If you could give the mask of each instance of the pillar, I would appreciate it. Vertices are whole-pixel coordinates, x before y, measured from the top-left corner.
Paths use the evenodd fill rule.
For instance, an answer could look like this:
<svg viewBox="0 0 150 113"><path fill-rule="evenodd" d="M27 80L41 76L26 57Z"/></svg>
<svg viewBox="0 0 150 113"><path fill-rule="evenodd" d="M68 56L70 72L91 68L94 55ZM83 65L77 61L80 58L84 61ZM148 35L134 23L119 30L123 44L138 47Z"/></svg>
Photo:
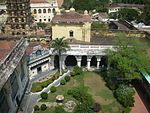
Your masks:
<svg viewBox="0 0 150 113"><path fill-rule="evenodd" d="M54 56L53 55L49 58L51 58L50 63L51 61L50 65L51 63L50 69L54 69Z"/></svg>
<svg viewBox="0 0 150 113"><path fill-rule="evenodd" d="M10 111L9 109L10 113L14 113L15 109L15 104L13 102L12 95L11 97L12 92L10 80L8 80L7 83L6 82L3 88L4 94L8 104Z"/></svg>
<svg viewBox="0 0 150 113"><path fill-rule="evenodd" d="M101 68L100 67L101 56L100 58L100 56L96 56L97 60L97 69Z"/></svg>
<svg viewBox="0 0 150 113"><path fill-rule="evenodd" d="M81 62L82 58L81 60L82 57L80 56L76 56L77 62L77 64L80 68L81 66Z"/></svg>
<svg viewBox="0 0 150 113"><path fill-rule="evenodd" d="M89 70L90 69L91 59L93 57L89 56L87 58L87 69Z"/></svg>
<svg viewBox="0 0 150 113"><path fill-rule="evenodd" d="M62 66L63 71L65 68L65 61L67 56L61 56L61 60L62 64L61 62Z"/></svg>
<svg viewBox="0 0 150 113"><path fill-rule="evenodd" d="M23 88L21 80L20 75L16 74L16 77L19 88L19 92L20 96L19 94L19 98L20 100L23 93Z"/></svg>

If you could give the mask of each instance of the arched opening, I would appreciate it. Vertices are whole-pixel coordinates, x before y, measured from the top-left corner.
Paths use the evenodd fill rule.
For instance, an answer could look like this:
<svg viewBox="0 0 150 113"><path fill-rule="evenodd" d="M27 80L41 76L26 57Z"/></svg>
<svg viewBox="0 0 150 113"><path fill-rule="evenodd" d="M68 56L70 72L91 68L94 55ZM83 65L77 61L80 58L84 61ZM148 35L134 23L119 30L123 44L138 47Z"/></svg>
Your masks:
<svg viewBox="0 0 150 113"><path fill-rule="evenodd" d="M65 61L65 65L68 66L73 66L77 65L77 61L75 57L76 56L71 55L67 56L67 57Z"/></svg>
<svg viewBox="0 0 150 113"><path fill-rule="evenodd" d="M38 56L42 55L41 50L37 50L36 52L36 56Z"/></svg>
<svg viewBox="0 0 150 113"><path fill-rule="evenodd" d="M46 13L46 9L43 9L43 13Z"/></svg>
<svg viewBox="0 0 150 113"><path fill-rule="evenodd" d="M34 10L34 14L37 14L37 10L35 8Z"/></svg>
<svg viewBox="0 0 150 113"><path fill-rule="evenodd" d="M55 13L55 9L53 8L52 12L53 10L53 13Z"/></svg>
<svg viewBox="0 0 150 113"><path fill-rule="evenodd" d="M87 65L87 56L82 56L81 65L81 66L86 67Z"/></svg>
<svg viewBox="0 0 150 113"><path fill-rule="evenodd" d="M104 55L101 59L100 65L102 68L106 68L107 66L107 57L105 56Z"/></svg>
<svg viewBox="0 0 150 113"><path fill-rule="evenodd" d="M51 9L48 9L48 13L51 13Z"/></svg>
<svg viewBox="0 0 150 113"><path fill-rule="evenodd" d="M17 32L17 35L20 35L20 32Z"/></svg>
<svg viewBox="0 0 150 113"><path fill-rule="evenodd" d="M54 57L54 68L59 68L59 57L60 56L56 55Z"/></svg>
<svg viewBox="0 0 150 113"><path fill-rule="evenodd" d="M41 13L42 12L40 8L38 11L38 13Z"/></svg>
<svg viewBox="0 0 150 113"><path fill-rule="evenodd" d="M74 32L72 31L73 30L69 31L69 36L72 37L74 36Z"/></svg>
<svg viewBox="0 0 150 113"><path fill-rule="evenodd" d="M95 67L97 66L97 60L96 56L94 56L91 58L91 62L90 66Z"/></svg>

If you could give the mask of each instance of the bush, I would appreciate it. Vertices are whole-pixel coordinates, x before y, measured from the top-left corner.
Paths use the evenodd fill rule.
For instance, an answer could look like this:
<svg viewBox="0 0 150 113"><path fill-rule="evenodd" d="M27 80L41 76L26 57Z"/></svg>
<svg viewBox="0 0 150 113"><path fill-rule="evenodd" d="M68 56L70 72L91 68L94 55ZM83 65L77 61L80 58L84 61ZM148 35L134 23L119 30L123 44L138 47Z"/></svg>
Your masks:
<svg viewBox="0 0 150 113"><path fill-rule="evenodd" d="M61 85L65 85L66 83L66 81L65 80L61 80L60 83Z"/></svg>
<svg viewBox="0 0 150 113"><path fill-rule="evenodd" d="M65 78L63 78L67 81L66 82L70 81L70 76L65 76Z"/></svg>
<svg viewBox="0 0 150 113"><path fill-rule="evenodd" d="M35 105L34 107L34 111L39 111L40 109L38 105Z"/></svg>
<svg viewBox="0 0 150 113"><path fill-rule="evenodd" d="M48 98L48 94L46 92L42 92L41 95L42 100L43 99L47 99Z"/></svg>
<svg viewBox="0 0 150 113"><path fill-rule="evenodd" d="M75 72L73 71L71 72L70 73L71 76L75 76Z"/></svg>
<svg viewBox="0 0 150 113"><path fill-rule="evenodd" d="M55 107L55 111L54 109L55 113L66 113L64 109L63 110L62 106Z"/></svg>
<svg viewBox="0 0 150 113"><path fill-rule="evenodd" d="M43 29L48 25L46 23L42 23L40 22L36 24Z"/></svg>
<svg viewBox="0 0 150 113"><path fill-rule="evenodd" d="M41 83L41 87L44 88L48 86L48 85L52 83L52 79L48 79L50 80L47 80Z"/></svg>
<svg viewBox="0 0 150 113"><path fill-rule="evenodd" d="M111 90L113 90L117 89L117 85L116 87L115 83L113 83L113 82L109 80L106 84Z"/></svg>
<svg viewBox="0 0 150 113"><path fill-rule="evenodd" d="M75 75L80 74L83 72L81 67L77 66L75 66L73 70L75 73Z"/></svg>
<svg viewBox="0 0 150 113"><path fill-rule="evenodd" d="M99 112L101 109L101 107L99 103L95 103L93 107L93 111L95 112Z"/></svg>
<svg viewBox="0 0 150 113"><path fill-rule="evenodd" d="M56 92L56 87L54 86L53 85L50 89L50 90L52 93Z"/></svg>
<svg viewBox="0 0 150 113"><path fill-rule="evenodd" d="M124 108L123 113L130 113L131 109L130 107L126 107L128 108Z"/></svg>
<svg viewBox="0 0 150 113"><path fill-rule="evenodd" d="M115 92L115 96L120 103L125 107L133 107L134 105L134 100L133 96L135 93L135 91L131 88L126 85L122 85L124 84L121 85L117 88Z"/></svg>
<svg viewBox="0 0 150 113"><path fill-rule="evenodd" d="M47 109L47 106L44 104L42 104L40 108L43 112L44 111Z"/></svg>

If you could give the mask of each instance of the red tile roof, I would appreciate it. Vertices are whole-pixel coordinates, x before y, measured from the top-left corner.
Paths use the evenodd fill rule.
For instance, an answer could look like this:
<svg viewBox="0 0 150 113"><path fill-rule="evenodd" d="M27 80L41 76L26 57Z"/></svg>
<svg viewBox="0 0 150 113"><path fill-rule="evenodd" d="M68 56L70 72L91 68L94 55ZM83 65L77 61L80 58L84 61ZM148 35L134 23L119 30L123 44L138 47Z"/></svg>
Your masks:
<svg viewBox="0 0 150 113"><path fill-rule="evenodd" d="M60 22L65 23L74 23L87 22L91 22L91 17L88 15L80 14L74 11L69 11L71 12L67 12L61 15L55 15L53 19L52 18L52 23L60 23L58 22L62 23Z"/></svg>
<svg viewBox="0 0 150 113"><path fill-rule="evenodd" d="M14 46L15 48L15 44L16 45L18 41L10 41L4 40L0 40L0 61L2 61L9 53L13 48Z"/></svg>

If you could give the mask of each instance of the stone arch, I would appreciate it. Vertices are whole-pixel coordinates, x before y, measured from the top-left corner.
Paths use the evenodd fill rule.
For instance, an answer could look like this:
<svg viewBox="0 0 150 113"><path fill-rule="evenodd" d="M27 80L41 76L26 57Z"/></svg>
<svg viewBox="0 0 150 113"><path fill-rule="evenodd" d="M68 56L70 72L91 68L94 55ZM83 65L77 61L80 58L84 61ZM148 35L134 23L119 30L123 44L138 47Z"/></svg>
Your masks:
<svg viewBox="0 0 150 113"><path fill-rule="evenodd" d="M46 13L46 9L43 9L43 13Z"/></svg>
<svg viewBox="0 0 150 113"><path fill-rule="evenodd" d="M85 56L82 56L81 62L81 66L86 67L87 65L87 56L83 55Z"/></svg>
<svg viewBox="0 0 150 113"><path fill-rule="evenodd" d="M40 9L38 9L38 13L42 13L42 10Z"/></svg>
<svg viewBox="0 0 150 113"><path fill-rule="evenodd" d="M55 7L54 9L53 7L52 12L55 13L56 9L55 11Z"/></svg>
<svg viewBox="0 0 150 113"><path fill-rule="evenodd" d="M65 65L68 66L73 66L77 65L77 61L75 56L71 55L70 55L66 57L65 61Z"/></svg>
<svg viewBox="0 0 150 113"><path fill-rule="evenodd" d="M102 56L101 60L100 65L102 68L105 67L107 67L107 60L108 60L107 56Z"/></svg>
<svg viewBox="0 0 150 113"><path fill-rule="evenodd" d="M56 55L54 57L54 68L59 68L59 57L60 56Z"/></svg>
<svg viewBox="0 0 150 113"><path fill-rule="evenodd" d="M51 13L51 9L48 9L48 13Z"/></svg>
<svg viewBox="0 0 150 113"><path fill-rule="evenodd" d="M35 13L33 14L37 14L37 10L35 8L33 12Z"/></svg>
<svg viewBox="0 0 150 113"><path fill-rule="evenodd" d="M97 65L97 60L96 56L94 56L91 58L91 62L90 66L96 67Z"/></svg>

